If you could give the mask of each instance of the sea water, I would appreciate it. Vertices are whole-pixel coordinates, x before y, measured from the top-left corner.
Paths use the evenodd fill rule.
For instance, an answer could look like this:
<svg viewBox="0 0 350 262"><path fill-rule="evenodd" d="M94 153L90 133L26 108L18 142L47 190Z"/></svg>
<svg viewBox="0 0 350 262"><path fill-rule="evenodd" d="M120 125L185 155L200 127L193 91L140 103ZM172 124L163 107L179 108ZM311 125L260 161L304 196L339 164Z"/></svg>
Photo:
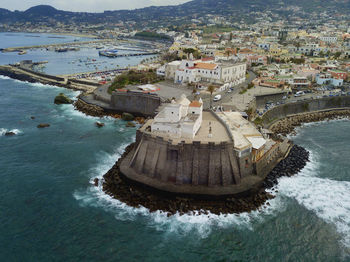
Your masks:
<svg viewBox="0 0 350 262"><path fill-rule="evenodd" d="M138 65L142 60L150 58L154 56L138 56L111 58L103 56L99 56L99 51L94 46L99 44L93 44L80 46L80 50L76 51L60 52L56 52L51 47L48 51L46 48L34 49L28 49L24 55L18 55L18 52L14 52L0 53L0 65L13 64L25 60L31 60L34 62L38 62L47 61L40 70L45 73L55 75L61 75L101 71L109 70ZM23 46L30 46L60 43L72 43L77 44L82 41L90 41L95 39L80 37L44 34L12 33L0 33L0 48ZM118 54L128 54L139 53L134 51L119 50ZM119 45L126 45L124 42Z"/></svg>
<svg viewBox="0 0 350 262"><path fill-rule="evenodd" d="M168 217L162 212L150 213L145 207L133 208L104 194L100 186L93 186L94 177L101 178L113 165L128 144L134 141L136 128L127 128L124 121L109 118L99 119L87 116L75 110L72 105L54 105L53 100L58 93L63 92L74 99L79 93L58 87L22 82L4 77L0 78L0 261L350 261L350 132L350 120L341 120L309 124L299 129L293 141L311 151L311 160L299 174L290 178L280 178L275 198L259 211L249 213L224 215L199 215L195 213ZM50 127L42 129L36 128L39 123L49 123ZM102 129L95 126L96 121L105 122ZM4 136L7 131L15 132L16 136Z"/></svg>

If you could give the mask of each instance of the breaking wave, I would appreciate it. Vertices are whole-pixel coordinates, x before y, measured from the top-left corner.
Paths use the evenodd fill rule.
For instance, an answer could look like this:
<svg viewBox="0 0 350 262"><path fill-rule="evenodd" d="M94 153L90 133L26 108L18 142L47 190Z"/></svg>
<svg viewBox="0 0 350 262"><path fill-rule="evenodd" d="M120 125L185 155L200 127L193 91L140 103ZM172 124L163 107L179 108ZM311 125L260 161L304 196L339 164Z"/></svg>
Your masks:
<svg viewBox="0 0 350 262"><path fill-rule="evenodd" d="M206 214L201 214L197 211L183 215L178 214L168 217L166 212L160 211L151 213L147 208L141 206L137 208L131 207L124 203L104 193L102 189L102 180L103 176L114 164L123 152L125 148L129 144L124 144L117 149L114 155L106 154L100 155L101 159L100 163L97 167L90 169L91 177L90 182L92 185L95 178L99 178L99 187L92 186L86 189L75 191L73 195L75 199L79 201L82 206L92 206L102 208L109 212L112 212L117 220L124 221L132 221L139 220L146 221L147 225L159 231L163 231L168 233L187 234L191 232L197 232L201 238L206 238L215 227L225 228L234 226L250 230L253 230L253 222L264 222L266 217L275 215L276 211L285 210L284 205L279 197L269 200L270 206L267 206L258 211L254 211L249 213L233 214L224 214L218 215L210 213Z"/></svg>
<svg viewBox="0 0 350 262"><path fill-rule="evenodd" d="M11 79L11 78L6 76L0 75L0 79L7 80Z"/></svg>
<svg viewBox="0 0 350 262"><path fill-rule="evenodd" d="M22 133L22 131L18 129L14 129L10 130L4 128L0 128L0 136L4 136L7 132L15 133L13 134L17 135L21 133Z"/></svg>
<svg viewBox="0 0 350 262"><path fill-rule="evenodd" d="M346 247L350 247L350 182L344 181L337 181L326 178L321 178L316 176L319 169L318 163L311 156L311 160L299 174L293 177L284 177L280 179L277 187L279 192L284 195L294 199L301 205L313 212L320 218L326 222L335 225L337 231L342 237L342 242Z"/></svg>

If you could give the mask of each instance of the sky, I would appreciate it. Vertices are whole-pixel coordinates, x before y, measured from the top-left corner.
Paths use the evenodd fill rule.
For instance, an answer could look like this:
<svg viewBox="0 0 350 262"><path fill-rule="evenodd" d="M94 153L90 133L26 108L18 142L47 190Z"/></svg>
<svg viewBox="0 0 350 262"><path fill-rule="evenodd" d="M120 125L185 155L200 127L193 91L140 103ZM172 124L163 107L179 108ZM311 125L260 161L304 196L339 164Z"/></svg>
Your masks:
<svg viewBox="0 0 350 262"><path fill-rule="evenodd" d="M3 8L11 10L18 10L22 11L27 9L33 6L42 4L49 5L61 10L71 11L94 12L102 12L106 10L132 9L155 5L175 5L190 1L188 0L0 0L0 8Z"/></svg>

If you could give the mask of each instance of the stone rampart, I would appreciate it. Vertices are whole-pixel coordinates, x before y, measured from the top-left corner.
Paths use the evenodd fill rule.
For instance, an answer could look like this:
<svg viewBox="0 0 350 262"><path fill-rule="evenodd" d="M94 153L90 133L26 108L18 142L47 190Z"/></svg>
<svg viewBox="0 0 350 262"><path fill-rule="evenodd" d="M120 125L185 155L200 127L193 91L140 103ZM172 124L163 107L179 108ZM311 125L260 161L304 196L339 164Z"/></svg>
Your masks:
<svg viewBox="0 0 350 262"><path fill-rule="evenodd" d="M255 172L259 177L264 178L266 177L271 170L275 167L277 163L285 157L288 152L290 147L290 143L286 138L283 142L279 142L272 147L269 151L264 154L264 156L255 163Z"/></svg>
<svg viewBox="0 0 350 262"><path fill-rule="evenodd" d="M126 157L121 161L120 170L123 175L130 179L164 191L176 193L207 195L232 195L244 193L260 186L266 176L284 155L288 148L281 149L280 144L268 152L265 158L260 161L256 167L251 161L251 153L240 158L235 153L233 142L210 143L203 143L195 141L191 143L186 143L183 141L179 143L175 143L171 140L167 140L162 137L153 135L147 132L138 130L136 136L136 142L134 147ZM284 150L284 154L280 153ZM267 164L267 168L263 166ZM248 162L246 158L250 159Z"/></svg>
<svg viewBox="0 0 350 262"><path fill-rule="evenodd" d="M159 96L155 94L150 93L136 92L128 91L126 92L113 92L111 99L111 107L115 110L121 112L128 112L137 115L150 116L154 116L157 109L161 104L161 100Z"/></svg>

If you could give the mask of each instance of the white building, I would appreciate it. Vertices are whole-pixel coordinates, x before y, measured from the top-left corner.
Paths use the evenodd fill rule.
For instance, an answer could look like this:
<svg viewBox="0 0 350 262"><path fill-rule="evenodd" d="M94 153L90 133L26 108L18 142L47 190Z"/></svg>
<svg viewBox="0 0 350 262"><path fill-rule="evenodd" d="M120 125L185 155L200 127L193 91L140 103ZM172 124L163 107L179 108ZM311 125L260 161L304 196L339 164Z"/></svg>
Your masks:
<svg viewBox="0 0 350 262"><path fill-rule="evenodd" d="M167 79L171 79L172 81L175 77L175 74L177 70L178 70L181 63L181 61L173 61L171 62L167 64L166 63L165 70L165 78Z"/></svg>
<svg viewBox="0 0 350 262"><path fill-rule="evenodd" d="M337 36L320 36L320 37L319 39L324 42L329 43L336 43L338 39Z"/></svg>
<svg viewBox="0 0 350 262"><path fill-rule="evenodd" d="M235 85L239 84L245 81L246 69L246 63L236 63L224 62L218 63L211 60L182 60L178 69L175 73L174 83L193 83L204 82L218 84L222 84L231 83Z"/></svg>
<svg viewBox="0 0 350 262"><path fill-rule="evenodd" d="M188 138L193 139L202 124L202 120L203 104L202 100L190 102L183 94L180 99L176 101L173 100L170 104L165 105L165 106L158 114L154 119L151 125L151 132L156 134L165 135L176 138Z"/></svg>

